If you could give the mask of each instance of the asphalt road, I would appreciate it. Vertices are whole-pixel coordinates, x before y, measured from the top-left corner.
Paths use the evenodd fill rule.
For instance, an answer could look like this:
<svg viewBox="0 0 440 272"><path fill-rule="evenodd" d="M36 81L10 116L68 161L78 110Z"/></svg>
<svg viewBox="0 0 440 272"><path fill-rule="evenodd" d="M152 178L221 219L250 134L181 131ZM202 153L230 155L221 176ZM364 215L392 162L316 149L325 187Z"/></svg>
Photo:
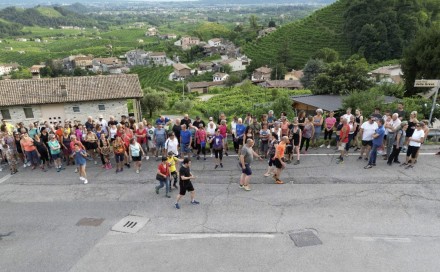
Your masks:
<svg viewBox="0 0 440 272"><path fill-rule="evenodd" d="M172 199L165 198L163 191L158 195L154 193L156 161L146 161L140 174L136 174L133 169L125 169L123 176L93 165L88 166L89 185L82 184L71 166L59 173L52 170L48 172L20 168L18 174L9 177L7 170L0 172L0 271L245 271L438 271L440 246L440 157L432 154L438 151L438 147L427 146L415 168L406 170L396 165L388 166L380 159L376 168L366 170L364 161L358 161L356 154L349 155L343 165L336 165L334 152L326 149L312 150L310 155L303 156L299 166L289 165L283 175L284 185L275 185L272 179L262 177L266 167L265 162L255 162L253 166L252 191L247 192L239 188L237 183L240 173L237 167L237 157L225 157L224 168L214 169L214 160L209 157L204 161L193 160L192 170L198 178L193 182L197 193L198 206L190 205L188 195L181 202L181 210L173 208L175 190ZM148 218L148 223L135 234L111 231L112 227L128 214ZM83 218L96 219L96 226L78 223ZM304 239L294 243L290 235Z"/></svg>

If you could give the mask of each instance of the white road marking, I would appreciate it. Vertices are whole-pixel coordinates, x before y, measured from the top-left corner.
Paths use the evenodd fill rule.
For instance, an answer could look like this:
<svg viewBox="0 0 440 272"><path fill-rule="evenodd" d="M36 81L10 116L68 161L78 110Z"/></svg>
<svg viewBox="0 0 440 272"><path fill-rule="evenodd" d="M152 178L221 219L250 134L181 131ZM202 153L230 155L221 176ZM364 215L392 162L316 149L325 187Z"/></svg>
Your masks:
<svg viewBox="0 0 440 272"><path fill-rule="evenodd" d="M200 233L196 234L190 233L188 234L158 234L160 235L158 236L171 238L171 240L175 240L196 239L217 238L264 238L271 239L275 238L275 234L271 234L245 233Z"/></svg>
<svg viewBox="0 0 440 272"><path fill-rule="evenodd" d="M352 237L356 240L358 240L368 242L384 241L389 242L410 243L411 241L411 239L406 237L383 237L377 236L379 237L367 236L355 236L357 237Z"/></svg>
<svg viewBox="0 0 440 272"><path fill-rule="evenodd" d="M9 174L0 179L0 184L8 180L12 175Z"/></svg>
<svg viewBox="0 0 440 272"><path fill-rule="evenodd" d="M304 157L311 156L340 156L340 152L336 152L335 150L335 153L330 153L312 154L301 154L301 156L306 156ZM419 153L420 156L424 156L429 155L429 156L437 154L435 153ZM358 156L361 154L359 153L350 153L352 154L348 154L348 156ZM238 155L229 155L229 157L238 157ZM379 155L378 153L378 157L383 155Z"/></svg>

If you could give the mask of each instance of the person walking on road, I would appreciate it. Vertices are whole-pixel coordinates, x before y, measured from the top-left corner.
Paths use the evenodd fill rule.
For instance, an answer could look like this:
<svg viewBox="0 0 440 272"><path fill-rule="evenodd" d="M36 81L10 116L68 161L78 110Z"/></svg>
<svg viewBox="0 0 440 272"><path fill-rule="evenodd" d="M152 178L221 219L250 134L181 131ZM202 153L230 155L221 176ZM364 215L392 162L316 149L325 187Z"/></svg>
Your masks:
<svg viewBox="0 0 440 272"><path fill-rule="evenodd" d="M88 155L88 154L85 150L81 149L81 147L79 143L75 143L74 146L74 150L73 155L75 163L78 167L79 168L79 172L80 180L84 182L84 184L87 184L88 182L86 172L86 158Z"/></svg>
<svg viewBox="0 0 440 272"><path fill-rule="evenodd" d="M178 195L176 200L175 207L176 209L180 209L179 200L185 195L187 191L190 192L191 202L192 205L197 205L201 203L195 200L195 191L193 186L191 180L197 178L190 172L191 161L189 158L185 158L179 171L180 178L179 179L179 183L180 191Z"/></svg>
<svg viewBox="0 0 440 272"><path fill-rule="evenodd" d="M254 156L258 157L261 161L262 157L257 154L252 148L254 144L254 142L252 139L248 139L245 145L243 145L240 155L239 161L240 160L239 166L240 166L242 170L242 174L240 178L240 188L242 188L247 191L250 191L249 183L251 178L252 172L250 164L253 162Z"/></svg>
<svg viewBox="0 0 440 272"><path fill-rule="evenodd" d="M159 194L159 190L165 186L166 188L166 192L165 197L170 198L169 191L170 193L170 181L169 183L170 177L170 171L168 162L166 157L162 157L161 162L162 163L159 163L157 171L156 178L160 183L159 185L155 187L155 190L156 194Z"/></svg>

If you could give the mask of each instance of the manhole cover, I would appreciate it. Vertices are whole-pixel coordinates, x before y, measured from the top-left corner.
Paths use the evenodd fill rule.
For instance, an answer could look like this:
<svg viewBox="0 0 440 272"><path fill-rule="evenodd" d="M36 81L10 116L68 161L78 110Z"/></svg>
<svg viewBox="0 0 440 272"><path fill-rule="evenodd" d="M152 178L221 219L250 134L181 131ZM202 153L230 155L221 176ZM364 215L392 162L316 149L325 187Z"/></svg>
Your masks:
<svg viewBox="0 0 440 272"><path fill-rule="evenodd" d="M320 245L322 244L322 242L312 231L308 230L309 231L303 231L289 234L290 237L294 243L296 247L302 247Z"/></svg>
<svg viewBox="0 0 440 272"><path fill-rule="evenodd" d="M100 226L105 219L103 218L83 218L77 222L76 225L79 226L93 226L95 227Z"/></svg>
<svg viewBox="0 0 440 272"><path fill-rule="evenodd" d="M139 231L140 229L144 227L149 220L150 219L142 217L136 216L127 216L120 221L112 227L112 231L122 232L129 233L135 233Z"/></svg>

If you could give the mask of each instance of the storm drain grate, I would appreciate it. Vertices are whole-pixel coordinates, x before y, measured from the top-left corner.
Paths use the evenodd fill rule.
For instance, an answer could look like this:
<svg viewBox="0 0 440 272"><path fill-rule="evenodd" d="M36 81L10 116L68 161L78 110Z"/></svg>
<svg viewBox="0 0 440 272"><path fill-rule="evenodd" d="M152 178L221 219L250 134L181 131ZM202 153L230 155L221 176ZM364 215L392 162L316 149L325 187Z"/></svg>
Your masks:
<svg viewBox="0 0 440 272"><path fill-rule="evenodd" d="M111 230L114 231L128 233L135 233L139 231L140 229L144 227L149 220L148 218L137 216L127 216L113 226Z"/></svg>
<svg viewBox="0 0 440 272"><path fill-rule="evenodd" d="M105 219L103 218L81 218L76 224L76 226L93 226L95 227L100 226Z"/></svg>
<svg viewBox="0 0 440 272"><path fill-rule="evenodd" d="M322 242L314 232L310 230L306 230L308 231L303 231L292 233L289 234L289 235L291 239L297 247L302 247L320 245L322 244Z"/></svg>

